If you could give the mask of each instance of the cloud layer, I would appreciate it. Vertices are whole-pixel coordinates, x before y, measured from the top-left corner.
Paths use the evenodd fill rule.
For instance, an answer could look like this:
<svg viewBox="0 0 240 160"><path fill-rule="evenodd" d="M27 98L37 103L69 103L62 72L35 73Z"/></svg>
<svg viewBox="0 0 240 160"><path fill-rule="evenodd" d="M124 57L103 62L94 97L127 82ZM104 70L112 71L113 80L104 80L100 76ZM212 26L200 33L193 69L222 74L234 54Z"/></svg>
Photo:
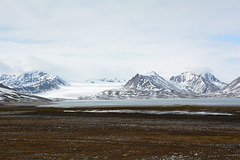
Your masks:
<svg viewBox="0 0 240 160"><path fill-rule="evenodd" d="M118 77L129 78L137 72L144 73L153 70L157 71L161 75L165 77L188 70L199 70L199 68L210 68L221 80L230 81L239 76L240 63L240 9L239 11L240 1L236 0L189 1L187 0L180 1L172 0L126 0L118 1L102 0L104 1L91 0L87 1L83 0L35 0L31 1L27 0L0 0L0 45L1 49L0 54L1 66L5 66L0 70L2 73L14 72L19 73L34 70L42 70L60 75L70 80L78 80L90 78L109 77Z"/></svg>

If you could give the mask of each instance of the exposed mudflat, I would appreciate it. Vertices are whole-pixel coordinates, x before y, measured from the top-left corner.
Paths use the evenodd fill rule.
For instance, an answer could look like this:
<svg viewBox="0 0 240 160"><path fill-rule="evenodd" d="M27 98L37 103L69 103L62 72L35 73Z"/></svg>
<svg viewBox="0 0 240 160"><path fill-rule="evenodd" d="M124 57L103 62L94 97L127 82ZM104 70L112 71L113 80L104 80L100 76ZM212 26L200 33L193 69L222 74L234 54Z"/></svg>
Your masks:
<svg viewBox="0 0 240 160"><path fill-rule="evenodd" d="M213 160L240 159L240 108L227 106L223 107L214 107L194 106L164 107L160 106L148 107L129 107L73 108L48 108L26 107L8 107L0 106L0 159L14 159L18 160L25 159L67 159L71 160L84 159L108 159L115 160L124 159L142 159L150 160L165 159L173 160L194 159ZM216 114L211 115L205 114L169 114L173 111L178 111L180 113L206 112L207 113L221 113L220 115ZM145 113L164 112L168 114L146 114ZM127 111L132 110L129 112L120 112L119 110Z"/></svg>

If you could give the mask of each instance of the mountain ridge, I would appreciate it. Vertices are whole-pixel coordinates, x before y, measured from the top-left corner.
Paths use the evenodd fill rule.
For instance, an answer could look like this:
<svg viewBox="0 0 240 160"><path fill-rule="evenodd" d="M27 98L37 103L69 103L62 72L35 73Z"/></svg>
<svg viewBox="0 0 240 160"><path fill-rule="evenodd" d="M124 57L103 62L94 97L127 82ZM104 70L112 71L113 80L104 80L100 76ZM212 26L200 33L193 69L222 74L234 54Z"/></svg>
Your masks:
<svg viewBox="0 0 240 160"><path fill-rule="evenodd" d="M8 87L3 85L4 84L0 84L0 102L6 103L6 102L10 103L8 102L47 102L52 100L45 98L37 96L25 94L18 92Z"/></svg>
<svg viewBox="0 0 240 160"><path fill-rule="evenodd" d="M44 92L55 89L59 89L61 85L67 85L67 82L66 82L59 77L58 76L50 75L45 72L41 71L32 71L34 72L29 72L22 74L18 76L14 75L10 75L4 74L0 76L0 83L13 89L19 92L24 93L32 94Z"/></svg>
<svg viewBox="0 0 240 160"><path fill-rule="evenodd" d="M236 97L240 98L240 77L239 77L235 79L226 86L221 90L213 95L217 96L215 95L220 95L226 97Z"/></svg>
<svg viewBox="0 0 240 160"><path fill-rule="evenodd" d="M227 84L218 80L212 73L197 74L187 71L189 72L184 72L179 75L171 77L169 81L160 76L155 72L151 72L144 75L138 74L138 73L134 76L128 81L126 83L122 88L118 89L107 90L103 91L92 97L81 97L78 99L141 99L146 98L144 99L155 98L197 98L218 97L222 96L214 93L218 93L222 91L223 85L226 86ZM225 93L222 97L226 97ZM240 77L238 80L240 81ZM240 86L240 82L238 85Z"/></svg>
<svg viewBox="0 0 240 160"><path fill-rule="evenodd" d="M200 74L201 76L208 80L212 83L219 87L221 89L223 89L226 85L227 87L227 83L223 82L218 79L212 74L208 72L207 72L203 74Z"/></svg>
<svg viewBox="0 0 240 160"><path fill-rule="evenodd" d="M202 74L198 74L194 73L191 71L186 71L188 72L184 72L179 75L170 77L170 81L177 85L181 88L187 91L199 94L217 92L215 91L221 90L221 89L225 83L224 83L219 80L213 75L209 73ZM222 86L220 86L216 85L218 84Z"/></svg>
<svg viewBox="0 0 240 160"><path fill-rule="evenodd" d="M186 95L185 91L179 89L159 75L155 72L151 72L150 74L144 75L137 74L133 77L120 89L106 90L94 96L93 99L137 99L162 98L176 98L185 97ZM81 96L79 99L83 99Z"/></svg>

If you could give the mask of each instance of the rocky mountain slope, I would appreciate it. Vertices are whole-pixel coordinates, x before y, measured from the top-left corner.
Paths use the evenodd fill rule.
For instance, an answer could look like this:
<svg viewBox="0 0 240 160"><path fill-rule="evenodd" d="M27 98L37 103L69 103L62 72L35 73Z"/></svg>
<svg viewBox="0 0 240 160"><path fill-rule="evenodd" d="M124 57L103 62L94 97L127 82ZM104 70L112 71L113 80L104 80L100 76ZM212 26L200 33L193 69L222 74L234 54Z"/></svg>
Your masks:
<svg viewBox="0 0 240 160"><path fill-rule="evenodd" d="M238 77L226 86L223 89L213 95L220 97L240 97L240 77Z"/></svg>
<svg viewBox="0 0 240 160"><path fill-rule="evenodd" d="M51 101L48 99L36 96L29 95L20 93L8 87L3 85L4 84L0 84L0 102L36 102Z"/></svg>
<svg viewBox="0 0 240 160"><path fill-rule="evenodd" d="M107 90L100 93L95 96L95 98L100 99L123 99L132 98L136 99L149 98L177 98L181 97L182 98L188 96L184 90L179 89L169 82L154 72L151 72L150 74L144 75L137 74L124 85L121 89L115 90Z"/></svg>
<svg viewBox="0 0 240 160"><path fill-rule="evenodd" d="M205 78L205 79L209 81L215 85L220 89L223 89L226 85L227 87L227 84L223 82L218 79L212 74L208 72L207 73L201 74L200 75Z"/></svg>
<svg viewBox="0 0 240 160"><path fill-rule="evenodd" d="M124 85L124 88L128 89L143 90L154 90L158 91L160 90L173 91L180 92L180 90L166 80L160 76L155 72L151 72L146 75L142 75L138 74L136 75L131 79Z"/></svg>
<svg viewBox="0 0 240 160"><path fill-rule="evenodd" d="M173 82L179 88L181 88L189 92L194 93L201 94L206 93L210 93L215 92L221 89L226 84L220 81L213 75L209 73L207 73L199 75L192 72L184 72L179 75L170 77L170 81Z"/></svg>
<svg viewBox="0 0 240 160"><path fill-rule="evenodd" d="M172 76L169 81L163 78L156 73L152 71L150 74L144 75L137 74L133 77L120 89L116 89L106 90L98 94L93 97L81 97L78 99L129 99L134 98L132 99L165 98L197 98L204 97L202 98L211 97L220 97L215 93L219 93L224 86L226 86L226 83L220 81L213 75L209 73L201 74L196 74L192 72L185 72L181 74L176 76ZM231 86L233 88L239 87L240 85L236 79ZM227 86L223 89L226 90ZM239 93L239 90L235 91ZM240 77L239 80L240 82Z"/></svg>
<svg viewBox="0 0 240 160"><path fill-rule="evenodd" d="M18 76L14 75L7 75L5 74L0 76L0 83L13 89L19 92L24 93L32 94L37 93L44 92L55 89L59 89L61 85L67 85L67 83L59 77L57 76L50 75L44 72L40 71L37 71L33 72L29 72Z"/></svg>

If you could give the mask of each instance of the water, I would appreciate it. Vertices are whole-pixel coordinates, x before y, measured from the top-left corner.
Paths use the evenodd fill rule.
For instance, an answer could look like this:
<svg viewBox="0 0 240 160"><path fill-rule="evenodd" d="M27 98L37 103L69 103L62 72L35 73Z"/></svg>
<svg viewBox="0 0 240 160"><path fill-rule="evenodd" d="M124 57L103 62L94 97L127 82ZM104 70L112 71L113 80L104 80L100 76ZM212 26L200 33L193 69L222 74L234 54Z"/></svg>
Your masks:
<svg viewBox="0 0 240 160"><path fill-rule="evenodd" d="M236 106L240 107L240 98L208 98L204 99L138 99L118 100L65 100L63 101L55 102L49 105L39 105L39 107L57 107L68 108L79 107L108 106L163 106L184 105L195 105L216 106Z"/></svg>

